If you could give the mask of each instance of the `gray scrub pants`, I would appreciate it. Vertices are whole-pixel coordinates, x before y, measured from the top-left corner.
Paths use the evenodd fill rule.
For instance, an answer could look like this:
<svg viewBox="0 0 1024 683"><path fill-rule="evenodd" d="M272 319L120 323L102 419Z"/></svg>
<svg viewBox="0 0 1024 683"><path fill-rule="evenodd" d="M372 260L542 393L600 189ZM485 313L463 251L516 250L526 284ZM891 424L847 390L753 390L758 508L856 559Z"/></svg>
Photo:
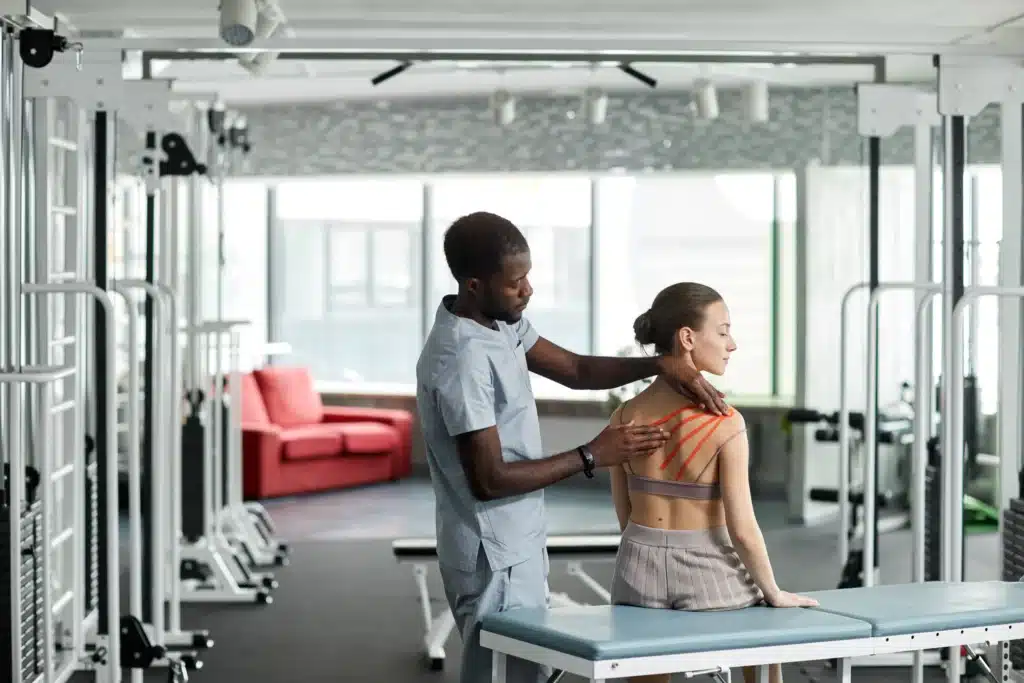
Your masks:
<svg viewBox="0 0 1024 683"><path fill-rule="evenodd" d="M463 642L460 683L491 683L493 652L479 644L480 620L487 614L525 607L546 607L548 603L548 558L545 550L521 563L503 569L491 570L482 546L478 554L476 570L464 571L440 564L440 571L445 593ZM507 683L543 683L551 673L549 668L509 656L507 660Z"/></svg>

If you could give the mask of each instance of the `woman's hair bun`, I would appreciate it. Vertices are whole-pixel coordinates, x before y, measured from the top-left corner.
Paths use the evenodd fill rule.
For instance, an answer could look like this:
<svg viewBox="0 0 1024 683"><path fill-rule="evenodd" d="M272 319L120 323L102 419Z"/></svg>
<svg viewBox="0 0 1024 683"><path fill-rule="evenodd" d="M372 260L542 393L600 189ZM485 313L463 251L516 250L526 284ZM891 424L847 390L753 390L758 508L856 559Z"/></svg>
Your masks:
<svg viewBox="0 0 1024 683"><path fill-rule="evenodd" d="M647 346L654 343L654 338L651 311L647 310L639 315L635 320L633 326L636 341L641 345Z"/></svg>

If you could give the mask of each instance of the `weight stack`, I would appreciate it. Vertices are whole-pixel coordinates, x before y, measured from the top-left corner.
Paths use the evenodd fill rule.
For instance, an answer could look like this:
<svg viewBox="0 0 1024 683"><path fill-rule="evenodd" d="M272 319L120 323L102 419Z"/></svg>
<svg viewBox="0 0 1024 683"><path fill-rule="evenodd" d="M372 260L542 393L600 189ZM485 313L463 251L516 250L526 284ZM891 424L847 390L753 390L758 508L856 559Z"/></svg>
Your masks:
<svg viewBox="0 0 1024 683"><path fill-rule="evenodd" d="M182 479L181 484L182 534L189 543L195 543L203 537L205 530L205 452L204 433L205 427L198 415L192 414L187 417L182 429L182 448L181 457Z"/></svg>
<svg viewBox="0 0 1024 683"><path fill-rule="evenodd" d="M16 576L12 575L10 564L7 560L11 549L10 525L12 512L8 506L0 506L0 552L3 558L0 562L0 584L3 588L3 593L0 597L0 671L10 672L15 661L20 662L21 681L33 681L43 672L43 596L44 584L41 569L42 548L40 544L41 530L41 505L38 501L31 504L20 518L22 539L21 548L21 560ZM10 586L15 580L20 584L21 613L15 616L10 601ZM19 652L12 651L11 636L15 617L20 620L21 638Z"/></svg>
<svg viewBox="0 0 1024 683"><path fill-rule="evenodd" d="M84 537L87 560L85 576L85 601L86 611L98 610L99 602L99 545L98 540L99 518L98 483L98 465L94 458L85 468L85 522Z"/></svg>
<svg viewBox="0 0 1024 683"><path fill-rule="evenodd" d="M928 465L926 469L925 496L925 521L924 547L925 581L939 581L941 574L941 503L942 499L941 490L941 473L938 467L934 465Z"/></svg>
<svg viewBox="0 0 1024 683"><path fill-rule="evenodd" d="M1024 576L1024 500L1018 499L1012 499L1008 508L1003 510L1003 561L1002 578L1006 581L1020 581ZM1018 670L1024 666L1024 641L1017 641L1010 642L1010 657L1014 668Z"/></svg>

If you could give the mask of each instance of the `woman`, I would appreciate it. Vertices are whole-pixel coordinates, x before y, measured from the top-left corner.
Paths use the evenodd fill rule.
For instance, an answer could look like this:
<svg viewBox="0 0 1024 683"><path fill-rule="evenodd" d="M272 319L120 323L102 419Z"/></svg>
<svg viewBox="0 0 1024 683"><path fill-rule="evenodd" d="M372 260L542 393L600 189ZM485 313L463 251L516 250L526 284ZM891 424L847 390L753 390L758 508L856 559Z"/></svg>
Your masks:
<svg viewBox="0 0 1024 683"><path fill-rule="evenodd" d="M743 416L733 408L724 417L707 413L689 396L660 378L610 416L613 423L661 424L671 435L666 445L652 456L636 459L612 470L612 494L622 532L612 589L612 603L645 607L701 611L735 609L761 604L782 607L816 606L815 600L783 591L777 586L752 504L748 475L748 444ZM729 312L722 297L712 288L696 283L677 283L659 292L650 309L639 316L633 326L637 342L662 354L681 354L700 371L723 375L731 353L737 348L731 335ZM771 681L781 681L780 665L771 666ZM668 675L639 678L649 682L670 680ZM753 669L743 671L745 679L753 681Z"/></svg>

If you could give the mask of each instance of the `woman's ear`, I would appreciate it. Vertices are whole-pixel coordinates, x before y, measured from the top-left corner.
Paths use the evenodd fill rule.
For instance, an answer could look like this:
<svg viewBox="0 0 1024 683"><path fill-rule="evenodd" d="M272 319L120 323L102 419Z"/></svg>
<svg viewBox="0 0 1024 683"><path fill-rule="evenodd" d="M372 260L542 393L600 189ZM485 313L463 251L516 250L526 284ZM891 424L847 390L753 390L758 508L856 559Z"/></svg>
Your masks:
<svg viewBox="0 0 1024 683"><path fill-rule="evenodd" d="M681 327L677 333L677 341L681 349L687 352L693 351L695 336L694 331L690 328L686 327Z"/></svg>

